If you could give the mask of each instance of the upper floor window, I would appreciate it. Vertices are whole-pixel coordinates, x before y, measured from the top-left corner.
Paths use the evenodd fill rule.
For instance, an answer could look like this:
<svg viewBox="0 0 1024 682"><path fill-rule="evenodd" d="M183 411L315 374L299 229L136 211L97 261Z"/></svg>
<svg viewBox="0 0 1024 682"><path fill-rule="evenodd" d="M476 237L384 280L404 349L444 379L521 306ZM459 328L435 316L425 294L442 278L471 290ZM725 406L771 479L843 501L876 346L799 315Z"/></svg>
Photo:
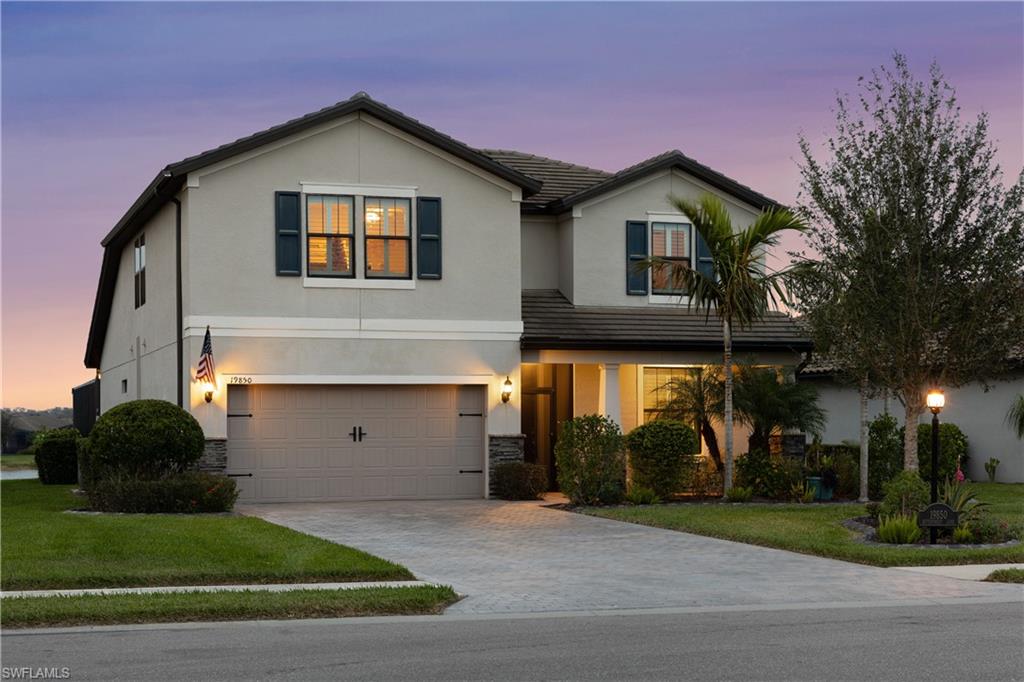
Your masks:
<svg viewBox="0 0 1024 682"><path fill-rule="evenodd" d="M687 223L652 222L651 227L652 256L671 262L680 262L691 266L692 240L691 232L692 226ZM673 281L671 267L652 268L652 293L676 295L686 292Z"/></svg>
<svg viewBox="0 0 1024 682"><path fill-rule="evenodd" d="M310 276L354 277L354 272L354 225L354 201L352 196L315 195L307 195L306 218L307 253L307 271Z"/></svg>
<svg viewBox="0 0 1024 682"><path fill-rule="evenodd" d="M145 244L145 235L141 234L134 242L134 282L135 308L138 308L145 304L146 297L145 282L146 253Z"/></svg>
<svg viewBox="0 0 1024 682"><path fill-rule="evenodd" d="M394 198L377 198L367 197L364 203L365 277L372 278L411 279L411 233L410 226L411 204L410 199Z"/></svg>

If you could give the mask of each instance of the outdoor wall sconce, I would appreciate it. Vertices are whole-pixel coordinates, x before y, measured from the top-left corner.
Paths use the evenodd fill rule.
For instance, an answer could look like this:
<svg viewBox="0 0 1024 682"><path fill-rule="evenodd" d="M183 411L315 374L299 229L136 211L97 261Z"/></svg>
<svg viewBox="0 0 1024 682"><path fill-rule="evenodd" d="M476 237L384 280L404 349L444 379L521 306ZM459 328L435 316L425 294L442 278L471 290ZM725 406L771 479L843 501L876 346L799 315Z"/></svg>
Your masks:
<svg viewBox="0 0 1024 682"><path fill-rule="evenodd" d="M207 382L203 385L205 403L212 403L214 391L214 387L211 383Z"/></svg>
<svg viewBox="0 0 1024 682"><path fill-rule="evenodd" d="M504 403L508 403L511 397L512 393L513 385L509 377L507 376L502 388L501 395L501 401Z"/></svg>

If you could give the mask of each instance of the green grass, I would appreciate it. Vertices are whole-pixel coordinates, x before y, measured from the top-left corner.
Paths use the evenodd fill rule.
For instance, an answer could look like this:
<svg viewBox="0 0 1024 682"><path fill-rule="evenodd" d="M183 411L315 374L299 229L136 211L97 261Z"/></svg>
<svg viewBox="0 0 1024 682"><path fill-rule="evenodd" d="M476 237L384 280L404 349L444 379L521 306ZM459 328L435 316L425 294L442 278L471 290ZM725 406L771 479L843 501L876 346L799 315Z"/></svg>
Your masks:
<svg viewBox="0 0 1024 682"><path fill-rule="evenodd" d="M33 455L21 454L5 454L0 456L0 470L6 471L23 470L29 470L36 469L36 466Z"/></svg>
<svg viewBox="0 0 1024 682"><path fill-rule="evenodd" d="M985 580L989 582L1018 583L1024 584L1024 569L1016 568L1010 568L1008 569L1000 569L992 572Z"/></svg>
<svg viewBox="0 0 1024 682"><path fill-rule="evenodd" d="M241 592L177 593L6 598L2 600L2 624L3 628L194 621L315 618L381 615L434 614L458 599L451 587L409 586L410 587L364 588L345 590L293 590L281 592L245 591Z"/></svg>
<svg viewBox="0 0 1024 682"><path fill-rule="evenodd" d="M256 519L230 515L115 515L67 514L64 510L83 507L85 501L72 495L69 486L42 486L37 480L3 481L0 488L0 582L3 590L174 585L268 583L412 579L411 573L403 567L368 554Z"/></svg>
<svg viewBox="0 0 1024 682"><path fill-rule="evenodd" d="M814 505L780 504L765 505L683 504L639 507L586 508L584 513L611 519L653 526L826 557L879 566L1007 563L1024 562L1024 545L984 549L937 549L869 546L856 542L856 534L840 525L843 520L864 515L864 506L857 504L820 504ZM986 501L994 514L1014 524L1024 523L1024 484L986 484L975 484L979 499Z"/></svg>

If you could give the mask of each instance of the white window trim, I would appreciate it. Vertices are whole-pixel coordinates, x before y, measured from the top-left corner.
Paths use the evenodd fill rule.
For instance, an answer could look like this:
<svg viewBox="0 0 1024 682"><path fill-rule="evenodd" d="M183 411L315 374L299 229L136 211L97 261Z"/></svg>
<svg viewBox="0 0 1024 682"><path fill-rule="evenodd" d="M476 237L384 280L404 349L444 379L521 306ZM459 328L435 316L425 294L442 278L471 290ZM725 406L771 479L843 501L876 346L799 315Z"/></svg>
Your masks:
<svg viewBox="0 0 1024 682"><path fill-rule="evenodd" d="M366 289L414 290L416 288L415 279L395 279L373 278L334 278L323 276L313 277L303 276L303 287L308 288Z"/></svg>
<svg viewBox="0 0 1024 682"><path fill-rule="evenodd" d="M304 194L337 194L395 198L413 198L417 196L418 186L402 186L351 184L320 182L301 181L300 185Z"/></svg>
<svg viewBox="0 0 1024 682"><path fill-rule="evenodd" d="M692 219L681 213L660 213L648 211L647 215L648 221L647 226L649 243L651 247L651 254L653 258L653 223L666 223L676 225L689 224L689 239L688 243L689 257L692 265L695 258L695 247L694 238L695 230ZM689 295L675 294L660 294L654 293L653 284L653 272L648 268L648 303L656 305L687 305L691 302Z"/></svg>

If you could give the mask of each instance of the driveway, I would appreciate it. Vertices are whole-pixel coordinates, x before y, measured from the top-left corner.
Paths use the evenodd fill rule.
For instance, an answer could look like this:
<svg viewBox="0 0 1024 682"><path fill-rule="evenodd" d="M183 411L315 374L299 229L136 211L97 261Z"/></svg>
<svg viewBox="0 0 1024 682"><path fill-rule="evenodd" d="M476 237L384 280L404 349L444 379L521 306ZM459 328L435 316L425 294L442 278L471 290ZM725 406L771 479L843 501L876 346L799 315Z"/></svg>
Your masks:
<svg viewBox="0 0 1024 682"><path fill-rule="evenodd" d="M543 507L540 503L467 500L248 505L238 510L299 531L355 547L407 566L419 579L451 585L467 598L450 608L449 612L502 613L674 607L862 602L967 597L1006 597L1006 601L1020 600L1020 586L981 583L866 566L586 516Z"/></svg>

